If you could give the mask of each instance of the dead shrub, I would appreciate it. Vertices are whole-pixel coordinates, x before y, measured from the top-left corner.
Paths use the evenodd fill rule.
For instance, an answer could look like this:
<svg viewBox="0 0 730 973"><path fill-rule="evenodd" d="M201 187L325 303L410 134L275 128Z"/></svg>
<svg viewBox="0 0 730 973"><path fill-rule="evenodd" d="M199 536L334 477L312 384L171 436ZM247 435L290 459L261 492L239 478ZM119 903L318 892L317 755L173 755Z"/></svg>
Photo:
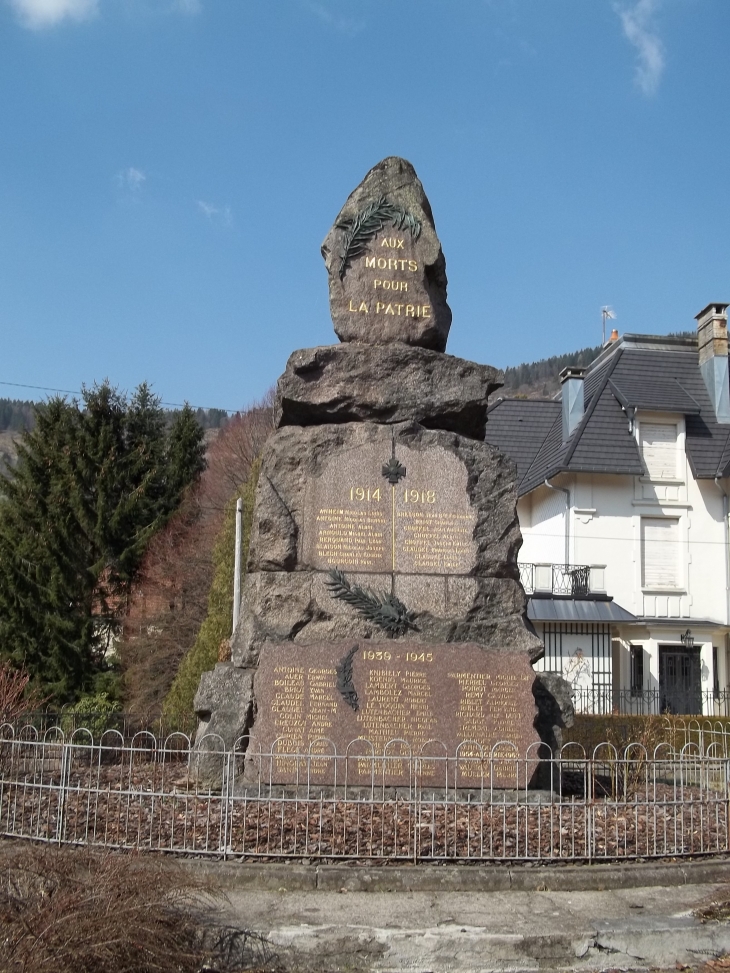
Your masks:
<svg viewBox="0 0 730 973"><path fill-rule="evenodd" d="M4 973L152 973L191 973L200 969L206 958L205 941L191 908L193 901L210 895L210 888L170 862L156 863L137 855L114 853L97 854L28 845L4 857L0 887L0 970Z"/></svg>
<svg viewBox="0 0 730 973"><path fill-rule="evenodd" d="M0 724L7 723L16 724L24 717L41 709L48 700L48 697L44 697L36 690L28 687L30 676L28 672L21 668L13 667L8 661L0 662Z"/></svg>

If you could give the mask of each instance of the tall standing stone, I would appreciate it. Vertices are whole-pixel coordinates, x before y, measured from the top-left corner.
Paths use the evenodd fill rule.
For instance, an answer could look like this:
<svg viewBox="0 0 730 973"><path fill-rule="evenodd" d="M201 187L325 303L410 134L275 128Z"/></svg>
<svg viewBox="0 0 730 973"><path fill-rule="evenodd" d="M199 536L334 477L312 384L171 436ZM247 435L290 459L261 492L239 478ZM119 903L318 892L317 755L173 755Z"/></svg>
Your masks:
<svg viewBox="0 0 730 973"><path fill-rule="evenodd" d="M411 163L396 157L389 157L376 165L348 198L321 247L329 277L330 308L335 330L341 341L374 344L403 343L441 351L445 350L452 317L446 298L447 282L444 257L436 232L430 205Z"/></svg>
<svg viewBox="0 0 730 973"><path fill-rule="evenodd" d="M407 770L403 748L417 753L435 739L450 752L464 739L475 776L483 774L480 754L498 753L492 784L515 786L513 756L523 756L536 741L532 663L543 647L525 620L526 601L516 562L521 539L516 512L516 469L510 460L483 440L487 398L502 382L501 372L444 354L452 315L446 302L445 262L425 193L410 163L390 157L374 167L348 199L322 246L329 276L331 313L341 345L294 352L278 385L275 412L277 430L263 450L239 625L232 641L231 662L203 676L196 700L202 731L219 734L230 745L251 728L247 774L256 763L272 782L288 783L300 776L298 761L271 753L342 753L356 736L365 736L383 760L391 739L401 740L384 777L396 784ZM306 769L311 781L334 782L333 761L324 756ZM350 779L366 779L373 766L366 760Z"/></svg>

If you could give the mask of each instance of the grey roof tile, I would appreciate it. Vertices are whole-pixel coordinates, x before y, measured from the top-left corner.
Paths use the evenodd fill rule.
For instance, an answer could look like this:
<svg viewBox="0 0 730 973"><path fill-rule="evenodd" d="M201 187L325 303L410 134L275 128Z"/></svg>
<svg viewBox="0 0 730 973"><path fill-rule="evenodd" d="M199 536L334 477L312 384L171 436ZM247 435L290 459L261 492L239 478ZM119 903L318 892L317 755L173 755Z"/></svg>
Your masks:
<svg viewBox="0 0 730 973"><path fill-rule="evenodd" d="M617 345L607 350L589 370L584 381L585 412L582 420L567 442L562 441L561 403L550 400L499 400L490 409L486 440L512 456L518 467L520 496L560 472L569 470L606 473L641 474L643 470L640 453L628 423L636 409L685 415L686 451L695 478L711 478L718 475L730 475L730 426L718 423L698 365L696 345L684 339L659 338L652 336L625 336Z"/></svg>
<svg viewBox="0 0 730 973"><path fill-rule="evenodd" d="M561 416L561 403L550 400L499 399L489 408L487 426L486 441L500 449L511 457L518 467L518 476L520 480L524 477L532 462L555 418Z"/></svg>

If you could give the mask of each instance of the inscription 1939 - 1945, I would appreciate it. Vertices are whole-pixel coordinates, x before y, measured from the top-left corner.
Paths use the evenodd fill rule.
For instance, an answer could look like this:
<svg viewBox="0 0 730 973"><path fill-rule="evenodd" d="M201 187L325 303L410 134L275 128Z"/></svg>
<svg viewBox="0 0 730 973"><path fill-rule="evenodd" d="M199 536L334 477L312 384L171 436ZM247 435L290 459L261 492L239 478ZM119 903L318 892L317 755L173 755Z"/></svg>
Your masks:
<svg viewBox="0 0 730 973"><path fill-rule="evenodd" d="M537 739L533 726L535 708L531 688L535 677L527 657L508 655L469 643L457 644L374 643L366 640L352 643L322 643L306 646L264 644L257 676L257 691L260 705L248 754L269 754L273 781L290 782L303 772L298 754L313 754L306 771L314 781L334 782L335 768L334 753L351 756L347 771L351 782L370 778L373 772L397 783L414 771L407 757L422 756L419 772L425 780L435 781L446 769L435 757L460 756L459 773L467 787L478 777L499 786L515 786L516 762Z"/></svg>

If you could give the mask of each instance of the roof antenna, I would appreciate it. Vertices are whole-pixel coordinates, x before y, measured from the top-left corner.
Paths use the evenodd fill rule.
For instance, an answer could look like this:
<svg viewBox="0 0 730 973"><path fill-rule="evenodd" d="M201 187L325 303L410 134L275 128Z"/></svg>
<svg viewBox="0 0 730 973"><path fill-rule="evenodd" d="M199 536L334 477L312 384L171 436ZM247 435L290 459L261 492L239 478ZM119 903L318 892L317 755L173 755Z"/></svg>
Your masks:
<svg viewBox="0 0 730 973"><path fill-rule="evenodd" d="M602 345L605 345L606 341L606 320L616 320L616 314L610 306L605 306L601 308L602 324Z"/></svg>

